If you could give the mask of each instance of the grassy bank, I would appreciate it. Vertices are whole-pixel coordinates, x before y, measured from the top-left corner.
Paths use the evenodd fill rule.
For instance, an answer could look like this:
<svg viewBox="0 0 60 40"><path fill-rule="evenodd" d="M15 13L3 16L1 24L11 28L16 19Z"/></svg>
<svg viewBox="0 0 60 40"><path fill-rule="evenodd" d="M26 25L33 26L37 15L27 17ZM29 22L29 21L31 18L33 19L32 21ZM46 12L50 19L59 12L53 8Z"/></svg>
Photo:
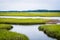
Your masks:
<svg viewBox="0 0 60 40"><path fill-rule="evenodd" d="M53 24L51 25L44 25L39 27L38 29L44 31L48 36L56 38L59 40L60 40L60 25Z"/></svg>
<svg viewBox="0 0 60 40"><path fill-rule="evenodd" d="M9 18L0 18L0 23L4 23L11 24L43 24L47 22L49 20L43 19L21 19Z"/></svg>
<svg viewBox="0 0 60 40"><path fill-rule="evenodd" d="M11 25L7 24L0 24L0 29L5 29L9 30L13 28Z"/></svg>
<svg viewBox="0 0 60 40"><path fill-rule="evenodd" d="M23 34L18 33L14 32L13 32L6 30L2 29L4 30L0 29L0 40L29 40L28 37Z"/></svg>
<svg viewBox="0 0 60 40"><path fill-rule="evenodd" d="M60 12L0 12L0 16L37 16L48 17L60 17Z"/></svg>
<svg viewBox="0 0 60 40"><path fill-rule="evenodd" d="M14 32L8 31L9 30L12 28L14 28L9 24L0 24L0 40L29 40L27 36L26 35ZM7 29L7 30L6 31L6 29Z"/></svg>

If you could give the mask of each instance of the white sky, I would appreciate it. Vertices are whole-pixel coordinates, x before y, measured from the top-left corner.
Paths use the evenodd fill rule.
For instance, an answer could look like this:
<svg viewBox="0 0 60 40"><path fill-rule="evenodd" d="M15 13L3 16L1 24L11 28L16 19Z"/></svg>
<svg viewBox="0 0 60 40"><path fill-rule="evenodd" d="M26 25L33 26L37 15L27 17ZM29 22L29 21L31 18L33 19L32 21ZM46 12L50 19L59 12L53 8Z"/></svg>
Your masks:
<svg viewBox="0 0 60 40"><path fill-rule="evenodd" d="M0 11L3 10L3 11L6 10L31 10L38 9L42 9L55 10L60 10L60 0L0 0Z"/></svg>

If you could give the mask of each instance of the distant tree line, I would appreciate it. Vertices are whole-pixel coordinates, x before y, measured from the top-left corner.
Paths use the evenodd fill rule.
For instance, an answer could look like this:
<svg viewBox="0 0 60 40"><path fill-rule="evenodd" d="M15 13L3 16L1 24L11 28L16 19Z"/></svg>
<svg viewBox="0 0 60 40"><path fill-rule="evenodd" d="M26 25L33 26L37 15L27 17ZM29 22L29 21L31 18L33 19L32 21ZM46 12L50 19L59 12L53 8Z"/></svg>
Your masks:
<svg viewBox="0 0 60 40"><path fill-rule="evenodd" d="M0 11L1 12L60 12L60 10L30 10L24 11L26 10L22 11Z"/></svg>
<svg viewBox="0 0 60 40"><path fill-rule="evenodd" d="M22 11L25 12L60 12L60 10L28 10L26 11Z"/></svg>

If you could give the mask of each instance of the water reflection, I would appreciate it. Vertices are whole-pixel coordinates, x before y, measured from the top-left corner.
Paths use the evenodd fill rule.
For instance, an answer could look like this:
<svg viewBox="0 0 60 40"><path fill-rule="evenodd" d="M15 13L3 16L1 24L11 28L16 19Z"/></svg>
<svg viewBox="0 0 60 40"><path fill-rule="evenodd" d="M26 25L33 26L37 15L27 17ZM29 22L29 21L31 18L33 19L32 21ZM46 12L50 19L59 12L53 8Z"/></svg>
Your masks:
<svg viewBox="0 0 60 40"><path fill-rule="evenodd" d="M14 28L10 31L19 32L17 33L22 33L28 36L30 40L57 40L49 37L45 34L44 33L44 32L38 30L38 26L41 26L39 25L12 25Z"/></svg>

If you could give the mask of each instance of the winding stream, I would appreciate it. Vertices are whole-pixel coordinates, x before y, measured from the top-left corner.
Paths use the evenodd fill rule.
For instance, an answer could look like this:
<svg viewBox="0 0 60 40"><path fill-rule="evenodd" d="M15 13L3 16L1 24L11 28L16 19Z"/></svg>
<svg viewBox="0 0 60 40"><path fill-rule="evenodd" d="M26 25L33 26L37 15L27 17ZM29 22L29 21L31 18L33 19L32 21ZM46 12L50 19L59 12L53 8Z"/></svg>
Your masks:
<svg viewBox="0 0 60 40"><path fill-rule="evenodd" d="M13 28L11 31L24 34L27 35L30 40L56 40L56 39L49 37L43 32L38 30L38 27L41 25L13 25L12 24Z"/></svg>

